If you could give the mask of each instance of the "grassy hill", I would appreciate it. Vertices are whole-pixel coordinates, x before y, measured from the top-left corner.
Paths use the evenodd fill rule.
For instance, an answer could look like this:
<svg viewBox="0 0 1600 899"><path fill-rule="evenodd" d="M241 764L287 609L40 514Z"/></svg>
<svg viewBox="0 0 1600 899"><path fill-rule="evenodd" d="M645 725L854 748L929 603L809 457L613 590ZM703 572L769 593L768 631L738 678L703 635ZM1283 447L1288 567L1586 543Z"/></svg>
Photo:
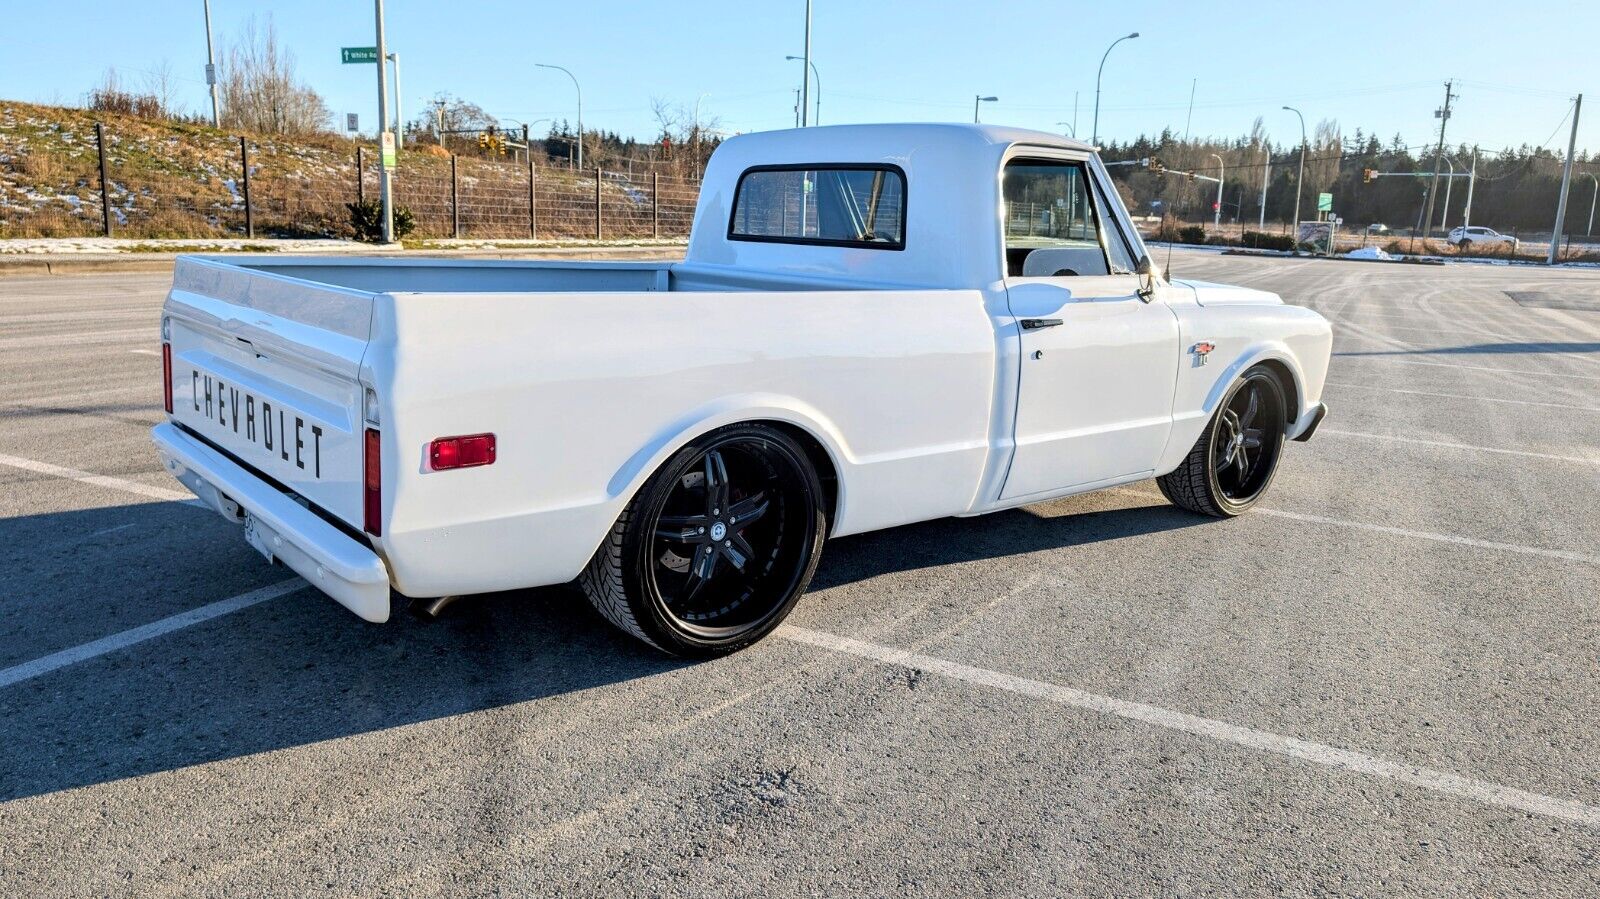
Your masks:
<svg viewBox="0 0 1600 899"><path fill-rule="evenodd" d="M244 178L239 135L192 123L150 120L96 111L0 101L0 238L98 235L103 227L95 124L104 124L109 204L114 235L133 237L219 237L245 234ZM293 139L248 134L251 213L257 235L292 237L351 237L346 204L357 199L356 142L332 134ZM529 233L527 163L498 158L461 157L458 161L458 198L463 237L527 237ZM448 237L454 233L450 154L436 146L403 151L396 177L396 201L416 215L418 237ZM539 165L536 181L538 231L541 237L594 237L594 176ZM608 172L600 187L606 237L648 236L654 229L650 176ZM661 233L665 236L686 232L698 185L662 179L660 203ZM376 150L369 144L364 151L366 198L377 197Z"/></svg>

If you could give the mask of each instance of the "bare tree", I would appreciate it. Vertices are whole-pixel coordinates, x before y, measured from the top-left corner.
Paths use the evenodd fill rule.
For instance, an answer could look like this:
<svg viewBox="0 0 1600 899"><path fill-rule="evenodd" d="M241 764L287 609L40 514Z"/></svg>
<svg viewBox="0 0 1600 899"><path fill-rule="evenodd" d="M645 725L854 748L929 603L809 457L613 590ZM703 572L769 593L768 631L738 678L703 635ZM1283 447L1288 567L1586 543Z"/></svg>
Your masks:
<svg viewBox="0 0 1600 899"><path fill-rule="evenodd" d="M143 80L143 93L155 99L164 118L178 118L180 114L175 107L175 99L177 95L177 89L171 63L164 58L154 69L145 72Z"/></svg>
<svg viewBox="0 0 1600 899"><path fill-rule="evenodd" d="M440 144L446 147L464 148L473 146L473 132L485 131L492 127L498 127L498 120L477 104L442 92L436 94L427 109L417 114L408 126L408 135L425 140L438 133Z"/></svg>
<svg viewBox="0 0 1600 899"><path fill-rule="evenodd" d="M219 77L222 125L226 128L269 134L301 135L328 130L329 115L326 103L312 88L295 80L293 53L280 47L270 15L263 28L258 30L253 17L246 25L237 42L227 48Z"/></svg>

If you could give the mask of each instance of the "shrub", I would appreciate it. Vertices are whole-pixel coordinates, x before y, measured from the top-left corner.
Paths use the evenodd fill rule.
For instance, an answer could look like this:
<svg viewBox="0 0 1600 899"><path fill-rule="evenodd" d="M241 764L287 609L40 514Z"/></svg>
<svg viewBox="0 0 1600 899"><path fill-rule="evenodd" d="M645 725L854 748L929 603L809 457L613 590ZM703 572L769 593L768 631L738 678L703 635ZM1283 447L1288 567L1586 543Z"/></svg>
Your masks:
<svg viewBox="0 0 1600 899"><path fill-rule="evenodd" d="M382 209L379 201L374 200L365 202L345 204L350 214L350 223L358 239L368 242L382 242ZM411 212L404 207L396 206L393 211L393 236L395 240L401 240L410 234L415 228L415 219Z"/></svg>
<svg viewBox="0 0 1600 899"><path fill-rule="evenodd" d="M1295 247L1294 238L1290 235L1282 235L1256 231L1244 231L1240 245L1249 248L1267 250L1292 251Z"/></svg>
<svg viewBox="0 0 1600 899"><path fill-rule="evenodd" d="M1207 233L1204 227L1199 225L1187 225L1178 229L1178 242L1190 244L1206 244Z"/></svg>

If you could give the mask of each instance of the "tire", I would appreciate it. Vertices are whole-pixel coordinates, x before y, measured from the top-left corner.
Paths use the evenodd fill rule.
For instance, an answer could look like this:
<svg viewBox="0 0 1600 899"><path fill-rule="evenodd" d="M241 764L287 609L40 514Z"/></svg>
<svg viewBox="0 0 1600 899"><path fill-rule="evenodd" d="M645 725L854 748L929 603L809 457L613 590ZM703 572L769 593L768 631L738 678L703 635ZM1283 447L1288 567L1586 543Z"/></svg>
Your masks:
<svg viewBox="0 0 1600 899"><path fill-rule="evenodd" d="M595 610L615 626L664 652L691 658L729 654L762 638L781 623L804 592L816 570L827 531L827 512L821 483L803 447L783 431L763 424L738 424L713 431L680 450L649 478L620 516L578 581Z"/></svg>
<svg viewBox="0 0 1600 899"><path fill-rule="evenodd" d="M1189 453L1175 470L1156 479L1158 486L1165 497L1179 507L1195 513L1222 518L1238 516L1250 508L1264 495L1276 474L1287 422L1285 392L1276 372L1260 364L1246 371L1229 389Z"/></svg>

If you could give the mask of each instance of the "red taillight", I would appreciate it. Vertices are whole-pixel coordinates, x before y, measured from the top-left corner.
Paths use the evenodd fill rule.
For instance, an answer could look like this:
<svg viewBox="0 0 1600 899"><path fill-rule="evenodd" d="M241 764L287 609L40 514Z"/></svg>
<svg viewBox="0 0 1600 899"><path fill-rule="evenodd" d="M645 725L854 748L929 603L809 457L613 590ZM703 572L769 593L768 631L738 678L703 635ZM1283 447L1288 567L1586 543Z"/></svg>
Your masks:
<svg viewBox="0 0 1600 899"><path fill-rule="evenodd" d="M493 433L440 438L432 441L429 447L430 466L434 471L479 466L491 464L496 460L496 439Z"/></svg>
<svg viewBox="0 0 1600 899"><path fill-rule="evenodd" d="M162 342L162 352L164 391L164 405L166 413L171 414L174 408L171 348L169 343Z"/></svg>
<svg viewBox="0 0 1600 899"><path fill-rule="evenodd" d="M379 431L368 427L365 431L364 456L364 531L375 536L381 536L381 459Z"/></svg>

